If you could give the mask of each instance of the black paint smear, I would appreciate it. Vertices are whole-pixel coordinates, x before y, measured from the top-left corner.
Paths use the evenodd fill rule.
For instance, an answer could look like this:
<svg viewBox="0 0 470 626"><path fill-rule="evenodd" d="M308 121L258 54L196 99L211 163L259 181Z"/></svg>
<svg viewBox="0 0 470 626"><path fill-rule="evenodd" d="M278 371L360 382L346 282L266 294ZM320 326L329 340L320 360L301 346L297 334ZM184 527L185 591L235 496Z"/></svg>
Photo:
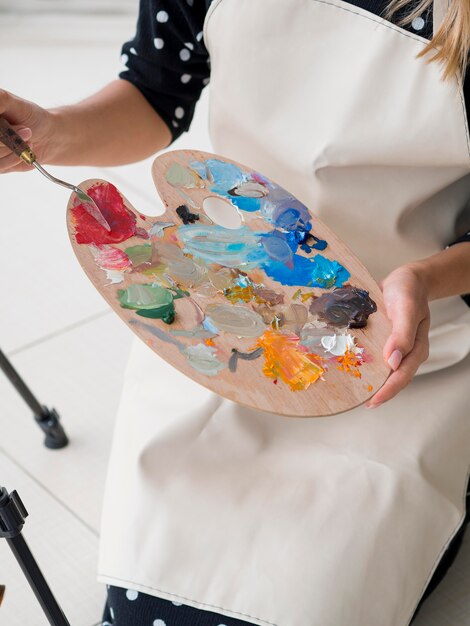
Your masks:
<svg viewBox="0 0 470 626"><path fill-rule="evenodd" d="M180 205L176 210L177 214L183 222L184 225L191 224L200 219L198 214L191 213L187 205Z"/></svg>
<svg viewBox="0 0 470 626"><path fill-rule="evenodd" d="M362 328L366 326L369 315L377 311L377 305L369 296L367 291L351 286L347 286L333 291L313 300L310 306L310 312L318 315L319 319L337 327Z"/></svg>
<svg viewBox="0 0 470 626"><path fill-rule="evenodd" d="M254 360L260 357L263 352L263 348L261 347L250 353L245 353L241 352L236 349L232 349L232 354L229 360L229 370L232 372L236 372L238 359L250 361Z"/></svg>

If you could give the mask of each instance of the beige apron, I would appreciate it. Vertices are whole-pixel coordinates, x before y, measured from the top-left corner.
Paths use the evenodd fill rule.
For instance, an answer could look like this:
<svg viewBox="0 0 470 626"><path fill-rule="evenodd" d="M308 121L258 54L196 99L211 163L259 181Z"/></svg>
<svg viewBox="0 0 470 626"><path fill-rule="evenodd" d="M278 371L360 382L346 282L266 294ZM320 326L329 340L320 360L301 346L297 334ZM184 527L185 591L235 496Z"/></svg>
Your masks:
<svg viewBox="0 0 470 626"><path fill-rule="evenodd" d="M99 580L240 619L253 624L275 626L406 626L439 560L462 521L470 455L470 417L468 407L470 367L470 311L457 296L432 304L431 358L411 385L392 401L371 412L361 407L334 417L312 419L286 418L246 409L212 394L162 361L142 343L134 344L115 430L103 512ZM210 128L215 151L260 170L294 193L340 235L379 279L402 263L437 252L453 237L453 223L470 195L468 128L461 88L456 81L441 82L438 67L415 58L426 40L339 0L219 0L213 4L205 23L205 40L212 58Z"/></svg>

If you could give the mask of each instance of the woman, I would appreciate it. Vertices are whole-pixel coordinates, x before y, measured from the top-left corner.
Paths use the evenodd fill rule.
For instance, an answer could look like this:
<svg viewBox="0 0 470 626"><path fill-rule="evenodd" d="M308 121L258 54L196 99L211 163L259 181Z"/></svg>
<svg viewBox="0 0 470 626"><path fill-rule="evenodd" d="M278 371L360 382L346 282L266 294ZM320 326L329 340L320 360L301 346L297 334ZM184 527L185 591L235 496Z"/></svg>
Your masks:
<svg viewBox="0 0 470 626"><path fill-rule="evenodd" d="M407 626L421 600L435 587L457 550L465 524L465 498L470 458L470 431L467 388L470 372L470 311L459 294L470 293L470 250L466 208L470 193L470 158L465 95L455 74L466 75L470 12L465 0L415 2L355 0L142 0L136 38L124 46L123 57L128 69L96 95L76 105L48 111L5 92L0 95L0 112L19 128L24 139L31 140L40 162L60 164L116 165L141 159L162 149L189 126L198 96L211 75L210 129L215 151L259 170L294 193L343 238L381 283L393 330L383 352L394 372L368 404L333 418L288 419L243 408L201 388L137 343L132 355L114 435L103 514L99 579L110 586L103 624L170 626ZM0 152L0 170L4 172L28 169L4 149Z"/></svg>

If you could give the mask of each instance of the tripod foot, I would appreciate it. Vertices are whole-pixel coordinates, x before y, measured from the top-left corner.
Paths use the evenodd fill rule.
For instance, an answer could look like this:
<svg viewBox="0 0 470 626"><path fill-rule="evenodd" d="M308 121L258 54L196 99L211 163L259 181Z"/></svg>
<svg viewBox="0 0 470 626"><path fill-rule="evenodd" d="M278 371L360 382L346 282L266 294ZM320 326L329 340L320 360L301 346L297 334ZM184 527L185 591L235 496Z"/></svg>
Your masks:
<svg viewBox="0 0 470 626"><path fill-rule="evenodd" d="M44 445L50 449L59 449L68 445L69 441L67 436L60 421L60 417L58 413L54 408L50 409L44 406L41 414L34 416L38 424L45 434Z"/></svg>

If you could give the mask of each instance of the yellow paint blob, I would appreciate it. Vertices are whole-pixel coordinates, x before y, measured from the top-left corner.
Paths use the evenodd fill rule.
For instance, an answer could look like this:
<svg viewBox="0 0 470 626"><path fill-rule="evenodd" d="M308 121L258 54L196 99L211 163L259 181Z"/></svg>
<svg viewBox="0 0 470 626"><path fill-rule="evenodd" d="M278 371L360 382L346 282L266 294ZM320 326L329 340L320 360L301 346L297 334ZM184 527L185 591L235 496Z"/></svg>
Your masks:
<svg viewBox="0 0 470 626"><path fill-rule="evenodd" d="M255 348L263 347L265 360L263 372L267 377L277 380L279 378L293 390L305 390L322 376L324 370L320 363L318 355L308 353L299 347L299 337L293 333L286 334L271 330L267 330L258 339Z"/></svg>

